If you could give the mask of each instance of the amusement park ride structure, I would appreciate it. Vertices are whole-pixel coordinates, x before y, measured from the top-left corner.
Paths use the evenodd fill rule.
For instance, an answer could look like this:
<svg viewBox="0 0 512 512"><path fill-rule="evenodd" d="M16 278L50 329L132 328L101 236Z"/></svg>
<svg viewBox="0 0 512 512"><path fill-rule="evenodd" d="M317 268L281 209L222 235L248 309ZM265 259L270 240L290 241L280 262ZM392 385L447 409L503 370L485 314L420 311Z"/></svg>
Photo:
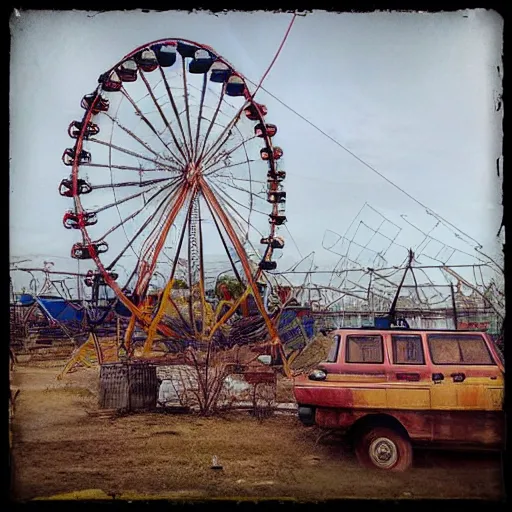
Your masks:
<svg viewBox="0 0 512 512"><path fill-rule="evenodd" d="M255 101L244 77L210 47L184 39L161 39L136 48L99 77L97 89L82 98L83 118L70 123L68 132L76 144L65 150L62 159L72 172L59 185L60 196L73 199L73 207L63 217L64 228L78 231L82 238L72 246L71 257L80 260L93 260L98 270L89 272L85 283L92 288L93 302L106 287L114 291L118 306L128 311L131 317L118 353L133 356L133 338L136 326L146 331L143 355L149 354L155 340L178 341L185 339L197 344L221 343L237 330L238 324L253 320L255 332L263 321L267 332L263 339L254 340L268 346L274 359L286 362L273 315L266 309L260 292L267 272L277 268L272 254L285 246L277 231L286 221L284 210L286 192L283 187L286 174L279 163L284 151L272 142L278 127L266 122L267 108ZM213 239L204 235L208 227L213 227L242 291L238 297L222 302L213 310L206 293L204 274L205 245ZM245 248L254 246L251 237L256 232L264 249L257 268L249 261ZM121 261L126 265L129 250L135 255L130 274L121 277L115 265ZM173 226L179 235L172 258L164 251ZM156 296L149 291L157 275L166 275L166 282ZM263 214L267 204L267 234L254 219L255 213ZM251 301L259 313L248 318L235 313L246 310ZM178 279L186 283L186 293L175 293ZM119 221L107 214L117 210ZM185 264L180 256L187 245Z"/></svg>

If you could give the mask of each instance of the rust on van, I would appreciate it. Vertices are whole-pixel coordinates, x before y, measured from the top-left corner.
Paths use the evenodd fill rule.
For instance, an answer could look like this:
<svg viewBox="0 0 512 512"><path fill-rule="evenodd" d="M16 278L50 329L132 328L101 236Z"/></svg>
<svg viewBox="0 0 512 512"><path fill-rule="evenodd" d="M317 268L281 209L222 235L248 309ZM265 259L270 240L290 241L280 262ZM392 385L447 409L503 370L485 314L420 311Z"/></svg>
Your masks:
<svg viewBox="0 0 512 512"><path fill-rule="evenodd" d="M410 462L400 460L398 446L409 460L407 443L418 441L467 444L484 447L499 447L503 445L504 433L503 395L504 387L504 367L490 337L485 332L400 329L342 329L331 332L333 346L327 361L322 362L310 375L297 377L294 381L294 392L299 408L299 417L306 424L315 424L324 428L338 428L352 432L361 431L360 437L364 446L359 458L378 468L379 454L392 453L392 446L396 446L395 465L384 469L404 470ZM388 439L393 436L393 431L398 432L395 441Z"/></svg>

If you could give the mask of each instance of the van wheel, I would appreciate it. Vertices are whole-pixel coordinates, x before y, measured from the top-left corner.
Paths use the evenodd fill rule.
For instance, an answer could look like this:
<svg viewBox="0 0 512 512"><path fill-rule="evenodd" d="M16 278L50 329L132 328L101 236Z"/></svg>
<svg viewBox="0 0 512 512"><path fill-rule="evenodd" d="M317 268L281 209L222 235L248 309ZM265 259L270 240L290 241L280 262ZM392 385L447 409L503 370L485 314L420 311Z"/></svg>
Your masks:
<svg viewBox="0 0 512 512"><path fill-rule="evenodd" d="M362 432L356 442L355 450L358 461L365 467L399 472L407 470L412 465L412 447L410 442L406 436L391 428L385 427L373 427Z"/></svg>

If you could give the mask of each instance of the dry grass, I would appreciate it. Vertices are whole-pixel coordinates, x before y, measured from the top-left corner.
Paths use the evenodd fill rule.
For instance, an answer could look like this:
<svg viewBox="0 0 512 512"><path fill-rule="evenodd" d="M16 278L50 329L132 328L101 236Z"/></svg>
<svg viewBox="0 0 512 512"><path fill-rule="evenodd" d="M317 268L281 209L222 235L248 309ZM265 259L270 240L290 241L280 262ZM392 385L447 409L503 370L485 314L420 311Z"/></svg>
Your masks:
<svg viewBox="0 0 512 512"><path fill-rule="evenodd" d="M86 409L97 408L95 395L97 371L82 370L67 376L60 382L54 381L58 370L25 367L14 371L15 385L22 389L15 413L13 446L14 466L13 498L21 500L80 491L79 498L109 495L127 499L158 497L173 499L240 498L294 498L305 500L358 497L389 498L403 497L499 498L501 476L499 460L488 456L464 455L460 458L436 455L425 457L418 453L415 467L405 474L374 473L360 468L349 451L336 439L328 436L316 444L318 433L314 428L303 427L294 416L276 416L263 420L235 413L203 418L192 415L176 415L152 413L112 417L88 414ZM219 472L210 468L214 454L223 468Z"/></svg>
<svg viewBox="0 0 512 512"><path fill-rule="evenodd" d="M281 403L294 403L295 399L293 393L293 383L291 379L287 379L283 377L278 379L277 384L276 402Z"/></svg>

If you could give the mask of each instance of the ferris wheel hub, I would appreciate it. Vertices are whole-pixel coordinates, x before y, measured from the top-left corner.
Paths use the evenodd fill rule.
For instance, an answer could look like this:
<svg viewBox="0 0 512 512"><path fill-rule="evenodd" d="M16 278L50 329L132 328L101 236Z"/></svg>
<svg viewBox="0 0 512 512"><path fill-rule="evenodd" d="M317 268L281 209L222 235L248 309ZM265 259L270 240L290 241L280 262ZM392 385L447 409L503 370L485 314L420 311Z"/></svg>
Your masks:
<svg viewBox="0 0 512 512"><path fill-rule="evenodd" d="M187 182L191 183L197 180L200 175L202 171L202 166L195 163L188 163L185 169L185 177L187 181Z"/></svg>

